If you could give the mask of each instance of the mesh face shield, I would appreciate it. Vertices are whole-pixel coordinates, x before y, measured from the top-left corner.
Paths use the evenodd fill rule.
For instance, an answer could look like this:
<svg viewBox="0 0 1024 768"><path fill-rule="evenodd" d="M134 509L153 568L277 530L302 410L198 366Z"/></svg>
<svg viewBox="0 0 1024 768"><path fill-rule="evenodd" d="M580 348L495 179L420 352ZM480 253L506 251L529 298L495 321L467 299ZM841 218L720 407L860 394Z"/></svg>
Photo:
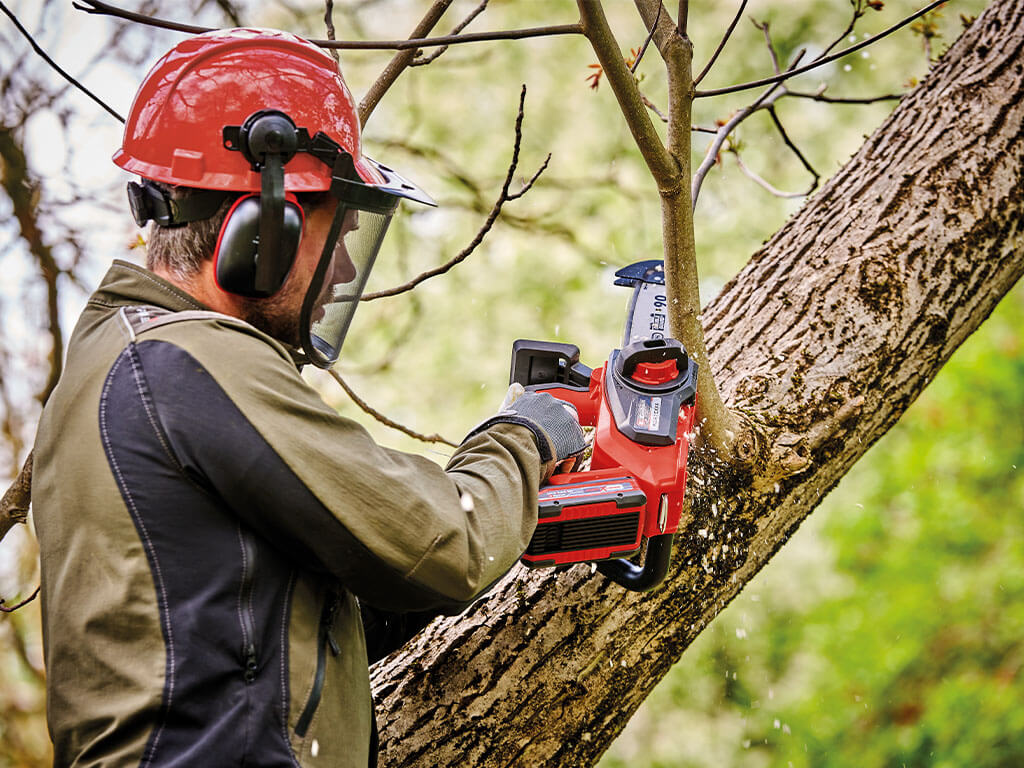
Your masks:
<svg viewBox="0 0 1024 768"><path fill-rule="evenodd" d="M326 369L337 361L344 340L398 201L395 197L389 209L370 210L339 201L318 266L303 303L301 321L303 351L312 364Z"/></svg>

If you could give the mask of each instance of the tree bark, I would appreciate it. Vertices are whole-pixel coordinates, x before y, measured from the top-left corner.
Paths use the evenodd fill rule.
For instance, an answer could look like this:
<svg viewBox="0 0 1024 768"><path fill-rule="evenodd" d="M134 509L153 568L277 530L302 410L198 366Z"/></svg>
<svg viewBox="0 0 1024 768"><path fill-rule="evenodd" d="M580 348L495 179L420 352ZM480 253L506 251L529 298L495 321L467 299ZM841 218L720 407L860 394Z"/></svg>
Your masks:
<svg viewBox="0 0 1024 768"><path fill-rule="evenodd" d="M891 427L951 355L1024 272L1024 97L1024 0L999 0L989 7L839 173L793 217L705 309L703 319L717 381L729 405L744 414L756 432L755 461L742 471L704 464L692 466L688 502L668 583L648 594L628 593L582 565L565 572L527 572L518 566L489 596L461 616L436 622L403 650L372 669L383 747L382 766L592 765L691 641L772 556L867 448Z"/></svg>

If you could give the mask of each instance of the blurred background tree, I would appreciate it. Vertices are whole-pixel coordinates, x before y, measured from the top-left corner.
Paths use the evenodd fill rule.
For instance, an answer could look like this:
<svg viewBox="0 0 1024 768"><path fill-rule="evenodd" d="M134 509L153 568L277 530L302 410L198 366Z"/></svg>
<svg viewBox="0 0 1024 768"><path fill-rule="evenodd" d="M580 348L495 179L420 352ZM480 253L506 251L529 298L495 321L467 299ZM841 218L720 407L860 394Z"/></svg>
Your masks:
<svg viewBox="0 0 1024 768"><path fill-rule="evenodd" d="M1012 536L1024 498L1018 475L1022 400L1011 385L1021 369L1018 341L1022 298L1018 290L895 431L873 450L773 563L709 629L650 700L606 759L607 764L653 765L1009 765L1021 762L1020 651L1013 631L1022 551ZM561 38L454 46L437 63L405 73L367 125L366 153L400 168L439 198L438 211L403 211L381 255L369 289L389 288L449 258L469 242L497 195L511 152L520 83L528 84L520 175L527 179L551 152L551 164L527 196L508 205L487 239L465 264L409 294L367 303L357 316L340 372L374 407L413 429L457 440L502 399L512 340L521 337L573 341L593 363L618 344L627 294L609 286L614 268L661 253L657 195L606 84L588 88L594 54L583 38ZM107 160L119 138L119 126L36 58L10 24L0 24L4 130L22 150L43 245L51 248L58 270L46 269L16 220L13 193L0 194L2 385L8 471L13 475L26 451L58 346L111 257L143 258L123 200L123 179ZM738 128L704 187L695 218L703 298L710 298L801 202L775 196L748 180L736 159L781 190L806 190L811 178L802 163L782 146L766 113ZM77 14L61 3L12 2L12 10L58 60L124 115L145 68L182 36ZM983 2L965 0L931 16L899 36L799 79L792 88L854 98L901 93L922 74ZM47 765L37 611L31 606L0 621L0 766ZM752 80L772 66L762 32L749 19L766 22L783 61L805 46L811 56L846 26L851 6L840 0L753 2L705 86ZM823 179L853 152L895 103L839 104L792 98L776 107L788 133ZM324 37L322 2L194 2L187 4L135 3L133 9L208 25L259 24ZM408 34L424 5L407 0L334 3L338 37L388 39ZM573 2L525 3L492 0L471 31L570 22L578 18ZM12 599L30 593L37 580L30 530L10 535L0 548L0 595ZM321 373L309 377L341 412L365 422L381 443L445 459L446 448L423 444L372 421ZM706 59L736 11L730 3L694 4L690 26L699 63ZM358 100L391 56L387 52L343 52L341 66ZM849 40L861 40L915 9L910 0L890 0L860 21ZM697 104L693 122L713 127L751 99L742 94ZM607 4L621 41L639 48L646 34L632 6ZM654 105L666 102L665 81L653 56L636 71ZM463 18L478 2L455 2L450 18Z"/></svg>

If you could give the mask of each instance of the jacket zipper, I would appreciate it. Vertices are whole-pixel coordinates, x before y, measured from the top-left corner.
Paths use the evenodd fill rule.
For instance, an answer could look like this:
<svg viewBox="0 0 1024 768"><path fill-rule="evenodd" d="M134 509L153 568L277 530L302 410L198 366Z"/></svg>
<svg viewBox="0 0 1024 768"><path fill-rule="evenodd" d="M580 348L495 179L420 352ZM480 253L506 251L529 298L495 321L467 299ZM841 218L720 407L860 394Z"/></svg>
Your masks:
<svg viewBox="0 0 1024 768"><path fill-rule="evenodd" d="M252 684L255 680L258 669L257 655L255 642L256 634L252 605L255 575L256 547L252 536L239 525L239 537L243 554L242 578L240 588L240 618L243 637L243 651L245 659L244 681L248 684Z"/></svg>
<svg viewBox="0 0 1024 768"><path fill-rule="evenodd" d="M320 619L318 635L317 664L312 689L295 728L296 735L303 739L306 735L321 699L326 675L326 652L329 647L333 656L339 655L340 649L333 635L333 623L339 607L339 597L332 592L328 594Z"/></svg>

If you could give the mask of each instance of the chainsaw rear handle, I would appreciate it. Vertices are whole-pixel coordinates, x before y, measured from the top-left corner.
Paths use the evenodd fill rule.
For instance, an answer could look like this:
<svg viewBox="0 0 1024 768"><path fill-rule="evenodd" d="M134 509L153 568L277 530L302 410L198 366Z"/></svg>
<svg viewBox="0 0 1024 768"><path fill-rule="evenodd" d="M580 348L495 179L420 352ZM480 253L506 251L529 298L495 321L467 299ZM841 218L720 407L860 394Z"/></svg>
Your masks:
<svg viewBox="0 0 1024 768"><path fill-rule="evenodd" d="M620 558L597 562L597 569L605 577L626 589L633 591L648 591L659 585L666 577L670 563L674 534L664 534L647 538L647 549L643 565L638 566L628 560Z"/></svg>

